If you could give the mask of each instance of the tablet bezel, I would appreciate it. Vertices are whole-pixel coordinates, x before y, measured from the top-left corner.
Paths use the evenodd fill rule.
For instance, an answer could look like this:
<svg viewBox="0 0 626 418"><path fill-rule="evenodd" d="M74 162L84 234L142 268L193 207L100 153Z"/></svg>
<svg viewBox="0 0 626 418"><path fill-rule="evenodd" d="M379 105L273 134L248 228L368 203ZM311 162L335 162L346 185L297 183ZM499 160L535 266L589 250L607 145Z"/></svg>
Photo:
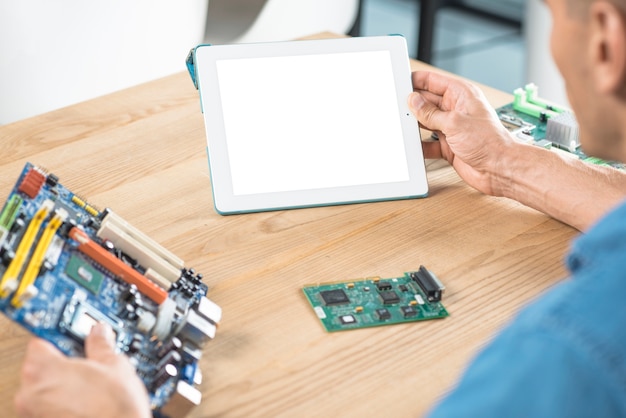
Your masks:
<svg viewBox="0 0 626 418"><path fill-rule="evenodd" d="M428 185L418 124L408 107L407 100L412 88L406 40L400 36L376 36L372 37L349 38L224 45L199 45L193 51L197 86L200 93L201 107L204 116L209 164L215 210L222 215L309 207L416 198L428 196ZM314 56L323 54L361 52L368 51L389 51L401 128L409 177L407 181L366 184L325 188L237 195L233 191L233 182L229 158L221 96L216 63L221 60L279 57L302 55Z"/></svg>

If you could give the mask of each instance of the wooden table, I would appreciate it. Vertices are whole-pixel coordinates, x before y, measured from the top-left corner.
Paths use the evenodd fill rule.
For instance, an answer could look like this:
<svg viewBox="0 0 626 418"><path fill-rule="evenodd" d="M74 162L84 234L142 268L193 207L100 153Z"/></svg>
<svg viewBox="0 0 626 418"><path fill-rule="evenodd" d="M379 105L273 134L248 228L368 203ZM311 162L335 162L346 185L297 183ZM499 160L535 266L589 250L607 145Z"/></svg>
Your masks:
<svg viewBox="0 0 626 418"><path fill-rule="evenodd" d="M210 288L209 297L223 307L224 317L215 340L207 344L202 362L204 402L192 413L193 417L305 417L420 416L453 385L470 359L523 305L565 276L562 260L575 230L510 200L485 196L464 184L446 163L428 160L430 198L273 212L222 217L213 209L199 96L187 74L182 73L63 109L0 127L0 195L7 196L26 160L41 165L60 177L62 183L100 208L109 207L203 273ZM452 316L441 320L326 334L301 291L303 284L376 276L397 277L423 264L436 273L448 288L443 301ZM2 317L0 321L0 403L3 417L15 416L12 404L28 334ZM484 87L494 107L507 103L512 96ZM413 61L413 68L432 68Z"/></svg>

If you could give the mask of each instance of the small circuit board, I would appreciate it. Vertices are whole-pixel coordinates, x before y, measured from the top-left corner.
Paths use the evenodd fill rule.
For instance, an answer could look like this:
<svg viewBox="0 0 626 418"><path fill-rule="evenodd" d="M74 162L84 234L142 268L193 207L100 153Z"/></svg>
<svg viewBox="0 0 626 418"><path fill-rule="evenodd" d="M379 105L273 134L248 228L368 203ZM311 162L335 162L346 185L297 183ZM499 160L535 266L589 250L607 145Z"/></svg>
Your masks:
<svg viewBox="0 0 626 418"><path fill-rule="evenodd" d="M110 209L100 211L62 185L57 177L27 162L0 214L0 310L8 317L34 334L51 342L68 356L84 356L84 340L96 322L105 322L111 326L115 334L117 350L128 356L148 391L154 417L184 418L201 400L202 394L197 388L203 378L198 366L204 344L214 338L221 315L221 308L206 297L208 286L202 282L202 275L185 266L183 261L128 223Z"/></svg>
<svg viewBox="0 0 626 418"><path fill-rule="evenodd" d="M309 302L325 328L329 332L387 325L442 318L447 317L449 314L441 302L444 287L436 276L422 265L418 271L408 272L402 277L383 279L378 277L316 285L306 285L303 290Z"/></svg>
<svg viewBox="0 0 626 418"><path fill-rule="evenodd" d="M514 91L514 101L495 110L502 123L518 141L545 148L560 153L564 156L579 159L591 164L608 166L623 170L625 167L623 163L606 161L595 157L589 157L581 150L578 125L573 113L568 109L538 97L538 87L531 83Z"/></svg>

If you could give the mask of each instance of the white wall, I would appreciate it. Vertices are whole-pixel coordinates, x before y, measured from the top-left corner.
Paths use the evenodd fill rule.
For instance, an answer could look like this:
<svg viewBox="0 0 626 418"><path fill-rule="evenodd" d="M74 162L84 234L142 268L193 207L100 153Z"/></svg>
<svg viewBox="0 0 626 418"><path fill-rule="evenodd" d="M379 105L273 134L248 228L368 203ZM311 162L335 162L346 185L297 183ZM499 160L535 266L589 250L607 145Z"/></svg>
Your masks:
<svg viewBox="0 0 626 418"><path fill-rule="evenodd" d="M240 43L253 42L261 42L292 39L326 31L342 34L347 34L353 25L358 14L358 0L322 0L306 1L284 0L268 0L253 25L235 41Z"/></svg>
<svg viewBox="0 0 626 418"><path fill-rule="evenodd" d="M565 106L569 106L563 80L552 58L550 50L550 35L552 22L549 10L543 0L527 0L525 21L524 22L524 30L527 49L526 78L529 82L535 83L538 87L538 92L539 96L546 99Z"/></svg>
<svg viewBox="0 0 626 418"><path fill-rule="evenodd" d="M86 0L0 0L0 124L4 124L168 75L185 70L185 59L189 50L203 40L208 0L108 0L104 1Z"/></svg>

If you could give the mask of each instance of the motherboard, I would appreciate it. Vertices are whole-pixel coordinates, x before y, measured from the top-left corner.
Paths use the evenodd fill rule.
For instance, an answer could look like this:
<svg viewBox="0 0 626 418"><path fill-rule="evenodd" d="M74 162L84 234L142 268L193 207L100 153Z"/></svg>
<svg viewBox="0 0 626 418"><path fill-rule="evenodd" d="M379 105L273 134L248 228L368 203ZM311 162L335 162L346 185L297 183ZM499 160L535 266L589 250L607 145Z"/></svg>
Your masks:
<svg viewBox="0 0 626 418"><path fill-rule="evenodd" d="M539 97L538 88L534 83L530 83L513 91L514 101L495 110L501 122L518 141L548 149L559 154L564 157L578 159L594 165L609 166L621 170L625 169L624 163L603 160L599 158L586 155L581 148L578 124L572 110Z"/></svg>
<svg viewBox="0 0 626 418"><path fill-rule="evenodd" d="M202 395L198 389L203 377L198 366L204 344L214 338L221 315L221 308L206 297L208 288L194 268L187 268L182 260L148 237L110 209L99 210L61 184L56 176L27 162L0 214L0 310L8 317L34 334L52 343L68 356L84 356L84 340L96 322L105 322L111 326L115 334L117 350L128 356L148 391L154 417L182 418L201 402Z"/></svg>

